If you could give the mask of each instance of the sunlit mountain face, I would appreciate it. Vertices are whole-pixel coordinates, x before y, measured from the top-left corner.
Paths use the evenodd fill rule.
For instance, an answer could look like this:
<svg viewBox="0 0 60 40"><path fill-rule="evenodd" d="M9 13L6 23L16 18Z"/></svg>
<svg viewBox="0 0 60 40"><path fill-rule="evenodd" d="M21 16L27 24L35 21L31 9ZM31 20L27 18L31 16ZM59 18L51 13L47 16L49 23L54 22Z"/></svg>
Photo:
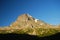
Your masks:
<svg viewBox="0 0 60 40"><path fill-rule="evenodd" d="M53 35L60 32L60 25L57 26L51 25L41 20L37 19L36 19L32 16L28 14L23 14L19 16L18 16L17 20L14 22L9 25L11 26L1 27L0 30L0 34L6 34L10 33L23 34L35 35L41 37Z"/></svg>

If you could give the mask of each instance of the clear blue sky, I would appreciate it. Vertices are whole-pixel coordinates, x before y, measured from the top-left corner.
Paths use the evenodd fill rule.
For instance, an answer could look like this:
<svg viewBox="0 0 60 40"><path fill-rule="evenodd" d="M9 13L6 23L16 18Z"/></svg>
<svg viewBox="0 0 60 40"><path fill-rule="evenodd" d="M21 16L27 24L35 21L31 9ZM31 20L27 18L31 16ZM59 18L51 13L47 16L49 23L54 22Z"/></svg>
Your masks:
<svg viewBox="0 0 60 40"><path fill-rule="evenodd" d="M0 26L7 26L11 24L11 23L15 21L18 16L24 13L28 13L34 17L35 18L45 21L47 23L55 25L56 24L60 24L60 1L58 0L0 0Z"/></svg>

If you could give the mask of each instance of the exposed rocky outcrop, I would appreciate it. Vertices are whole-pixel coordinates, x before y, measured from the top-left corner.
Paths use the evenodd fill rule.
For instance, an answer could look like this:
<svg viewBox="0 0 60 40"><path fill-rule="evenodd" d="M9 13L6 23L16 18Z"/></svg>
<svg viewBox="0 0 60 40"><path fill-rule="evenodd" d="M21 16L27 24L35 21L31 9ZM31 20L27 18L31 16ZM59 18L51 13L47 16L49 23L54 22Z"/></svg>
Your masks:
<svg viewBox="0 0 60 40"><path fill-rule="evenodd" d="M58 27L56 27L47 23L46 23L43 21L33 18L31 15L27 14L23 14L19 16L18 16L17 20L14 22L8 27L6 27L0 28L0 33L2 34L11 33L24 34L24 33L27 34L32 35L36 35L41 37L50 35L57 34L55 33L60 32L60 28ZM58 29L59 29L59 30L58 31Z"/></svg>

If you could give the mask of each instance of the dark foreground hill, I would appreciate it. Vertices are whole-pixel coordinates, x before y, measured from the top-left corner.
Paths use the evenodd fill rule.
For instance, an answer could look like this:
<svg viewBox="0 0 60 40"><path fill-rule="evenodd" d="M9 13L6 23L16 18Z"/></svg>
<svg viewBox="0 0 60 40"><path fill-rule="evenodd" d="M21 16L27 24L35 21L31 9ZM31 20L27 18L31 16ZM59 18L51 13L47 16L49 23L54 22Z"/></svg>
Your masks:
<svg viewBox="0 0 60 40"><path fill-rule="evenodd" d="M40 37L32 35L24 34L16 34L10 33L12 34L0 34L0 40L60 40L60 33L58 33L54 35L44 37Z"/></svg>

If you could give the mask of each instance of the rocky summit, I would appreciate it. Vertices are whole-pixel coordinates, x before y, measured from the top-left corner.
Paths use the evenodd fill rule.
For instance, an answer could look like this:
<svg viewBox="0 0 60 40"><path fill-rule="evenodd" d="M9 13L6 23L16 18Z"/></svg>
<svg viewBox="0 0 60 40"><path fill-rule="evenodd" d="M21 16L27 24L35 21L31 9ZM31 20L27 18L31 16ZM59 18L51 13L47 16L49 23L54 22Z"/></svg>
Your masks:
<svg viewBox="0 0 60 40"><path fill-rule="evenodd" d="M14 22L10 24L12 25L5 27L1 27L0 30L0 34L6 34L10 33L23 34L35 35L41 37L53 35L60 32L60 25L57 26L51 25L45 22L38 19L33 18L31 15L27 14L23 14L19 16L18 16L17 20Z"/></svg>

